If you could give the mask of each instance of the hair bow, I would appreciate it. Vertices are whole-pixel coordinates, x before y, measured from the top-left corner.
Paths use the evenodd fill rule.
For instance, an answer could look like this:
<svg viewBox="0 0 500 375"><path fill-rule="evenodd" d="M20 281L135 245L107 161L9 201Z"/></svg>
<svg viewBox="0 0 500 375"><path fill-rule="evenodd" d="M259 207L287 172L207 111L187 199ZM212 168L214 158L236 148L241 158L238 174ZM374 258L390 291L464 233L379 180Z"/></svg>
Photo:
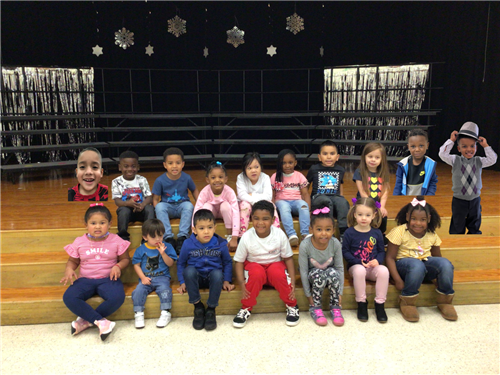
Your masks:
<svg viewBox="0 0 500 375"><path fill-rule="evenodd" d="M324 207L321 209L317 209L312 212L313 215L317 215L321 213L326 214L330 212L330 209L328 207Z"/></svg>
<svg viewBox="0 0 500 375"><path fill-rule="evenodd" d="M382 208L381 207L381 203L377 201L375 201L375 205L377 208L378 209Z"/></svg>
<svg viewBox="0 0 500 375"><path fill-rule="evenodd" d="M89 205L91 206L89 207L104 206L104 204L102 203L93 203Z"/></svg>
<svg viewBox="0 0 500 375"><path fill-rule="evenodd" d="M354 206L355 205L357 201L357 199L356 198L352 198L352 202Z"/></svg>
<svg viewBox="0 0 500 375"><path fill-rule="evenodd" d="M216 161L217 166L218 165L222 165L222 163L220 161Z"/></svg>
<svg viewBox="0 0 500 375"><path fill-rule="evenodd" d="M423 207L425 207L426 203L426 201L424 200L420 201L415 198L411 201L411 205L414 207L419 204Z"/></svg>

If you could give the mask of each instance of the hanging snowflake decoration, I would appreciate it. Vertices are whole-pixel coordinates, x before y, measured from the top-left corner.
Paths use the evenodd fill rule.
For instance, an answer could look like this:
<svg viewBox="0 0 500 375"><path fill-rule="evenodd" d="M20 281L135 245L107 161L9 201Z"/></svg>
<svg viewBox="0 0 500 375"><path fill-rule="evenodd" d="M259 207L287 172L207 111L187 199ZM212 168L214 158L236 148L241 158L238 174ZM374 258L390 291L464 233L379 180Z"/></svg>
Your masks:
<svg viewBox="0 0 500 375"><path fill-rule="evenodd" d="M302 30L304 30L304 19L295 13L294 14L286 18L287 22L287 26L286 29L293 33L295 35Z"/></svg>
<svg viewBox="0 0 500 375"><path fill-rule="evenodd" d="M186 20L181 19L181 18L176 15L175 17L169 20L168 21L168 32L171 33L177 37L181 35L186 33Z"/></svg>
<svg viewBox="0 0 500 375"><path fill-rule="evenodd" d="M244 40L243 38L245 33L244 31L239 29L238 27L234 26L232 30L227 30L227 37L228 35L227 43L232 44L236 49L240 44L244 44Z"/></svg>
<svg viewBox="0 0 500 375"><path fill-rule="evenodd" d="M127 30L123 27L122 29L117 32L115 32L115 44L124 49L124 50L131 46L132 45L134 45L134 33Z"/></svg>

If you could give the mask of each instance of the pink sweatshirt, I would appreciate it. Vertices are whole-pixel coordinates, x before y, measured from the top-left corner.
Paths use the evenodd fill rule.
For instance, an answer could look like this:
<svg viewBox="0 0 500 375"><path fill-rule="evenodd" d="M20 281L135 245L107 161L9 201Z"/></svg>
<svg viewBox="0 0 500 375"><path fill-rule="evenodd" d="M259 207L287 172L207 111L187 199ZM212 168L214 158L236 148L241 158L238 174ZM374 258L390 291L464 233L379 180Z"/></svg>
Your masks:
<svg viewBox="0 0 500 375"><path fill-rule="evenodd" d="M193 218L195 212L202 208L205 203L209 203L215 206L217 206L224 202L228 202L231 206L232 214L232 236L239 237L240 225L240 215L237 197L233 189L225 184L222 193L218 196L216 198L211 189L210 185L206 185L201 191L196 202L195 209L194 207Z"/></svg>

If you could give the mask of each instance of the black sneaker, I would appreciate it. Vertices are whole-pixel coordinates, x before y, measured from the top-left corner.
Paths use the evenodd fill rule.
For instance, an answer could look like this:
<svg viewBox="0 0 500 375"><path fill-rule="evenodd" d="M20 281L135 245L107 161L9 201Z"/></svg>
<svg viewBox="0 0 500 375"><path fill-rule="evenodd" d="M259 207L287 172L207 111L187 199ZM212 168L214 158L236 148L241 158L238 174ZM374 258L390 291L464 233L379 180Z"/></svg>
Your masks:
<svg viewBox="0 0 500 375"><path fill-rule="evenodd" d="M178 256L180 254L182 247L182 246L184 242L187 238L184 236L180 236L182 237L178 237L176 242L177 242L175 249Z"/></svg>
<svg viewBox="0 0 500 375"><path fill-rule="evenodd" d="M299 309L297 305L295 306L290 306L286 305L287 310L286 323L289 326L296 326L299 322Z"/></svg>
<svg viewBox="0 0 500 375"><path fill-rule="evenodd" d="M247 321L251 314L251 312L247 309L243 309L242 307L233 320L233 326L237 328L241 328L244 327Z"/></svg>
<svg viewBox="0 0 500 375"><path fill-rule="evenodd" d="M213 308L208 307L206 311L205 318L205 328L208 332L217 328L217 324L216 319L215 309Z"/></svg>
<svg viewBox="0 0 500 375"><path fill-rule="evenodd" d="M166 239L163 241L169 244L171 244L175 251L176 247L176 240L172 237Z"/></svg>
<svg viewBox="0 0 500 375"><path fill-rule="evenodd" d="M199 304L196 304L194 310L193 328L197 330L200 330L204 328L205 324L205 308L203 304L204 303L199 302Z"/></svg>

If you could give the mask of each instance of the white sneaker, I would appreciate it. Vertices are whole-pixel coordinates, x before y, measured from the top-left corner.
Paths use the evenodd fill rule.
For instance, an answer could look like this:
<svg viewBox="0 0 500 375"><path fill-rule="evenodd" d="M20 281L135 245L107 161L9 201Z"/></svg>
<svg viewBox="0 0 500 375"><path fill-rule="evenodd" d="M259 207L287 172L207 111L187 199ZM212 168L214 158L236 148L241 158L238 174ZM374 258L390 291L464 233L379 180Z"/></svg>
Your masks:
<svg viewBox="0 0 500 375"><path fill-rule="evenodd" d="M297 236L295 235L293 235L289 237L290 246L295 247L293 246L298 246L299 242L299 240Z"/></svg>
<svg viewBox="0 0 500 375"><path fill-rule="evenodd" d="M233 326L237 328L241 328L244 327L247 321L251 314L251 312L247 309L240 309L239 311L233 320Z"/></svg>
<svg viewBox="0 0 500 375"><path fill-rule="evenodd" d="M161 313L160 317L156 324L157 328L162 328L166 327L171 320L171 314L170 312L166 310L162 310Z"/></svg>
<svg viewBox="0 0 500 375"><path fill-rule="evenodd" d="M137 329L141 329L145 327L144 316L144 312L136 312L135 315L135 328Z"/></svg>

